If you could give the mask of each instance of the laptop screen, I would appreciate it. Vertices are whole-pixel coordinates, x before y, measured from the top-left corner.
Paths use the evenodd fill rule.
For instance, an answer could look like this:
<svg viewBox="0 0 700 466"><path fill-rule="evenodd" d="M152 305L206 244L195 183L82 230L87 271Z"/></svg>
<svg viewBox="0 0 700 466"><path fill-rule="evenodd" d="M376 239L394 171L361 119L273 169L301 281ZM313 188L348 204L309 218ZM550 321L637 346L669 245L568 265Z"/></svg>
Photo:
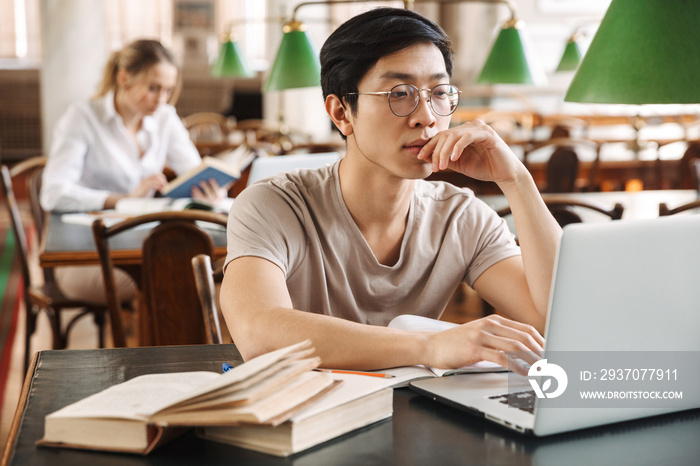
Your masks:
<svg viewBox="0 0 700 466"><path fill-rule="evenodd" d="M301 154L278 156L260 157L255 159L252 164L250 174L247 183L247 187L258 181L281 173L290 171L301 168L320 168L326 165L331 164L340 159L340 154L336 152L328 153Z"/></svg>

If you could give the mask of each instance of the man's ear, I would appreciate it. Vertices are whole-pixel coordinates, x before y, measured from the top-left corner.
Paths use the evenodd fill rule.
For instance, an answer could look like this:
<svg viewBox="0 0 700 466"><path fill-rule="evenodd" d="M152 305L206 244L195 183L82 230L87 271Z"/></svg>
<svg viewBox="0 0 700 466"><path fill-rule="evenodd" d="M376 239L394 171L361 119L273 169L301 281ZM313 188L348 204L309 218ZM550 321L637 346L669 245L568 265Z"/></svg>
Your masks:
<svg viewBox="0 0 700 466"><path fill-rule="evenodd" d="M327 96L325 103L325 108L332 121L343 135L347 137L353 133L353 128L351 119L350 110L344 106L342 100L336 95L332 94Z"/></svg>

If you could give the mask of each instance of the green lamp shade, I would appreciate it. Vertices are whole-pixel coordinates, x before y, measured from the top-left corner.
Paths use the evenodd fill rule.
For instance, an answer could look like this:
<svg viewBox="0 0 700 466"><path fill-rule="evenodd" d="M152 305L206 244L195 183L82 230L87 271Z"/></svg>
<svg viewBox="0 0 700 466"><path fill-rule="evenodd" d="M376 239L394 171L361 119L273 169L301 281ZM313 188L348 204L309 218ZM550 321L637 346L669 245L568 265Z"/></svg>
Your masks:
<svg viewBox="0 0 700 466"><path fill-rule="evenodd" d="M574 77L564 100L573 102L639 104L700 103L700 28L698 24L698 8L700 4L697 0L613 0L600 25L587 52Z"/></svg>
<svg viewBox="0 0 700 466"><path fill-rule="evenodd" d="M476 83L491 84L530 84L541 85L547 82L543 71L537 62L535 57L531 52L526 38L520 29L513 27L506 27L501 30L480 74Z"/></svg>
<svg viewBox="0 0 700 466"><path fill-rule="evenodd" d="M237 43L229 40L222 44L221 50L217 60L211 69L211 75L219 77L251 77L255 75L254 71L249 66L239 48Z"/></svg>
<svg viewBox="0 0 700 466"><path fill-rule="evenodd" d="M557 72L564 71L574 71L578 66L581 60L582 55L578 43L575 41L569 41L566 46L558 66L556 70Z"/></svg>
<svg viewBox="0 0 700 466"><path fill-rule="evenodd" d="M266 91L270 91L305 87L320 86L320 63L318 55L309 35L306 31L295 30L284 34L281 44L264 89Z"/></svg>

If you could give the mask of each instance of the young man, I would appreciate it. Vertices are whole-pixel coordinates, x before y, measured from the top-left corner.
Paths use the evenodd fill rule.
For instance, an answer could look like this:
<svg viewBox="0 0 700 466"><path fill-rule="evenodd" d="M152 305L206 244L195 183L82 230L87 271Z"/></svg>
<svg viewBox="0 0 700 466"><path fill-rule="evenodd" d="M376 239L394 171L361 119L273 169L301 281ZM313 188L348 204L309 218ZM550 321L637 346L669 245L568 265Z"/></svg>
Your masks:
<svg viewBox="0 0 700 466"><path fill-rule="evenodd" d="M221 294L221 305L235 344L246 359L307 338L311 339L325 367L368 370L416 364L452 369L486 359L507 366L507 351L541 351L543 330L556 245L561 231L543 203L528 171L492 129L477 120L449 130L450 116L457 104L458 90L449 84L453 58L449 39L437 25L413 11L382 8L351 18L330 36L321 50L321 77L327 113L347 141L347 154L333 167L278 176L246 189L238 198L229 216L227 264ZM491 316L436 334L391 329L384 326L396 315L408 313L438 318L459 282L464 281L508 317ZM423 181L432 172L449 168L477 179L497 182L512 208L523 256L503 220L469 191L444 183Z"/></svg>

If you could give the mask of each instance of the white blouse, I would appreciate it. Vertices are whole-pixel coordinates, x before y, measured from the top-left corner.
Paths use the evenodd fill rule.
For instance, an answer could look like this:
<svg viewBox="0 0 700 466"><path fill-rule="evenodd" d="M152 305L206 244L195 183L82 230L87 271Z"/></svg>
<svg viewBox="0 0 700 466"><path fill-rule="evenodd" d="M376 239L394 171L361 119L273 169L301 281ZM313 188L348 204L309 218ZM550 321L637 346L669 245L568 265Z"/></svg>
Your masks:
<svg viewBox="0 0 700 466"><path fill-rule="evenodd" d="M72 105L60 119L54 132L50 153L42 177L41 206L48 211L86 211L103 209L107 197L112 193L128 193L135 189L143 179L162 171L166 165L178 175L200 164L202 160L174 108L169 105L161 105L153 115L144 117L136 138L145 154L140 158L139 148L129 135L121 117L116 111L114 105L114 94L110 92L102 98Z"/></svg>

